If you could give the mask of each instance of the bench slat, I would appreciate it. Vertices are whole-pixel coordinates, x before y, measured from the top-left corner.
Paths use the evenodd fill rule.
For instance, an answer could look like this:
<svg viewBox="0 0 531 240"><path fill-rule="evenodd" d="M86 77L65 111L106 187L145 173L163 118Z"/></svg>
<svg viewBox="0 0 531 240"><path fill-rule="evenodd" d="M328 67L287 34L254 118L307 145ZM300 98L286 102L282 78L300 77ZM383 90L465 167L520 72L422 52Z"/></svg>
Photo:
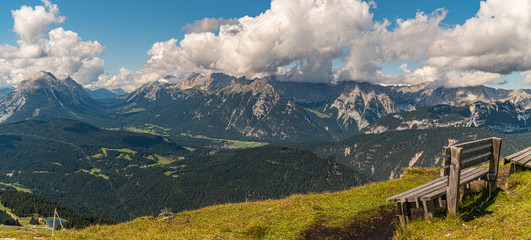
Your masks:
<svg viewBox="0 0 531 240"><path fill-rule="evenodd" d="M529 151L527 152L522 154L512 159L511 160L511 161L516 162L520 162L525 161L526 158L531 155L531 151Z"/></svg>
<svg viewBox="0 0 531 240"><path fill-rule="evenodd" d="M443 177L436 179L427 183L414 188L410 189L409 190L396 195L388 198L385 200L388 202L398 202L405 199L408 196L412 194L415 194L421 190L432 185L435 185L441 183L446 183L447 181L447 177Z"/></svg>
<svg viewBox="0 0 531 240"><path fill-rule="evenodd" d="M414 195L409 196L406 201L418 201L423 196L430 194L435 191L439 191L440 189L444 189L446 192L447 184L448 183L440 185L435 185L429 188L423 190ZM478 170L473 168L468 168L470 169L466 169L461 172L461 178L466 179L467 179L471 176L475 176L477 174ZM446 177L443 179L447 179Z"/></svg>
<svg viewBox="0 0 531 240"><path fill-rule="evenodd" d="M465 185L475 180L486 177L488 173L488 169L484 168L474 168L474 171L472 171L466 176L461 179L460 186ZM440 189L437 191L433 191L432 193L425 195L420 198L421 201L427 201L432 200L446 194L446 188L444 189Z"/></svg>
<svg viewBox="0 0 531 240"><path fill-rule="evenodd" d="M473 147L468 147L463 149L463 157L464 159L481 154L487 153L492 151L492 142ZM443 153L441 157L443 161L442 164L443 168L445 166L449 166L450 164L450 148L445 147L443 150Z"/></svg>
<svg viewBox="0 0 531 240"><path fill-rule="evenodd" d="M478 168L468 168L470 169L465 169L466 173L462 174L461 179L460 186L462 186L470 182L470 178L474 180L481 176L486 176L486 172L488 172L488 169ZM443 186L442 188L434 188L433 190L425 192L425 193L420 196L419 196L418 200L426 201L426 199L432 200L436 198L446 194L447 186ZM425 198L425 196L430 196L432 195L435 197ZM438 194L441 193L443 194Z"/></svg>
<svg viewBox="0 0 531 240"><path fill-rule="evenodd" d="M528 155L528 156L522 159L517 163L520 163L522 165L527 166L531 166L531 154Z"/></svg>
<svg viewBox="0 0 531 240"><path fill-rule="evenodd" d="M512 160L514 158L527 152L531 151L531 147L529 147L525 149L518 152L517 152L505 157L504 159L508 160Z"/></svg>
<svg viewBox="0 0 531 240"><path fill-rule="evenodd" d="M442 166L445 167L450 165L450 147L445 147L443 148L442 157Z"/></svg>
<svg viewBox="0 0 531 240"><path fill-rule="evenodd" d="M465 159L478 155L490 152L492 151L492 143L484 145L482 145L477 147L469 148L463 150L463 159Z"/></svg>
<svg viewBox="0 0 531 240"><path fill-rule="evenodd" d="M452 147L460 147L464 149L472 148L477 147L483 145L490 144L488 143L492 144L492 138L486 138L488 139L484 139L468 142L462 143L460 144L452 145Z"/></svg>
<svg viewBox="0 0 531 240"><path fill-rule="evenodd" d="M462 168L466 168L477 165L484 162L489 161L493 153L489 152L471 158L462 160Z"/></svg>
<svg viewBox="0 0 531 240"><path fill-rule="evenodd" d="M408 199L414 199L415 195L417 198L421 195L424 194L431 189L436 189L441 187L445 189L447 185L448 177L441 177L425 184L419 186L386 199L387 202L405 202L410 200ZM471 174L475 171L478 171L473 168L469 168L462 171L462 177L465 177Z"/></svg>
<svg viewBox="0 0 531 240"><path fill-rule="evenodd" d="M477 165L481 163L489 161L491 156L491 152L488 152L483 155L479 156L474 157L476 158L465 159L462 163L462 168L466 168ZM449 175L449 167L444 167L446 168L441 169L441 174L442 176L446 176Z"/></svg>
<svg viewBox="0 0 531 240"><path fill-rule="evenodd" d="M486 153L492 151L492 138L487 138L489 139L485 139L453 145L454 146L463 148L463 158L469 158L476 155ZM442 159L442 164L443 168L441 171L441 176L449 176L450 156L450 147L443 147L443 152L441 157ZM462 166L463 169L470 166ZM477 165L473 164L472 166Z"/></svg>

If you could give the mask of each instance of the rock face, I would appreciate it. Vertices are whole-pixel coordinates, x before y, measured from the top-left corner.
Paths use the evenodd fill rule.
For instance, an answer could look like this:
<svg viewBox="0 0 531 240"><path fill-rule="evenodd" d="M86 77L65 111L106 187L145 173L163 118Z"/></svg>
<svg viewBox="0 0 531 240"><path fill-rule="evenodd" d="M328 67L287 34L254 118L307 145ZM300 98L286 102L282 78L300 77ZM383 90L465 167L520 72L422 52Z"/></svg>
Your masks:
<svg viewBox="0 0 531 240"><path fill-rule="evenodd" d="M97 104L82 87L69 77L61 80L56 78L53 74L46 72L38 72L32 77L20 83L15 90L5 97L0 100L0 122L11 122L23 120L30 118L36 119L43 118L59 118L57 117L69 118L84 119L101 115L102 113Z"/></svg>
<svg viewBox="0 0 531 240"><path fill-rule="evenodd" d="M116 117L133 125L141 125L146 122L172 129L173 133L178 134L183 133L195 135L203 135L220 138L247 139L275 142L292 141L301 141L307 139L331 139L335 136L319 124L319 117L292 101L280 95L270 83L271 79L266 78L240 83L234 83L219 89L202 90L198 85L188 85L183 89L179 88L180 84L160 84L156 83L145 85L129 95L127 103L116 111L122 114ZM215 76L209 76L210 82L218 82ZM131 113L128 109L145 109Z"/></svg>
<svg viewBox="0 0 531 240"><path fill-rule="evenodd" d="M209 91L218 90L231 85L236 84L247 84L251 82L244 78L238 78L221 73L214 73L207 75L196 73L192 74L187 76L179 80L174 86L175 88L182 89L187 89L196 88L201 90L205 90Z"/></svg>
<svg viewBox="0 0 531 240"><path fill-rule="evenodd" d="M414 111L401 113L391 114L375 121L365 128L363 132L367 134L376 133L380 133L388 131L397 131L415 129L428 129L444 127L475 127L497 132L507 133L524 132L531 131L531 126L529 123L531 116L531 111L527 110L510 100L502 102L488 103L478 102L466 106L460 107L445 105L422 107Z"/></svg>
<svg viewBox="0 0 531 240"><path fill-rule="evenodd" d="M358 86L354 86L353 89L344 90L331 104L327 104L326 109L337 111L337 118L341 126L348 126L352 121L355 122L357 129L361 129L377 119L392 113L400 112L397 106L385 93L378 93L374 90L364 91Z"/></svg>
<svg viewBox="0 0 531 240"><path fill-rule="evenodd" d="M275 142L342 139L360 132L375 133L393 130L420 129L454 126L478 127L500 132L514 132L529 131L528 123L531 104L531 90L498 90L482 86L472 87L431 89L425 84L406 86L382 86L359 82L308 83L279 81L274 77L267 77L250 80L243 77L239 78L220 73L206 74L192 74L176 81L174 76L168 76L164 79L146 84L135 91L119 98L100 102L93 99L71 78L60 80L49 73L41 72L23 82L11 93L0 101L0 122L13 121L35 118L60 117L84 120L100 126L131 126L142 127L148 124L154 124L171 130L173 134L184 134L201 135L210 137Z"/></svg>

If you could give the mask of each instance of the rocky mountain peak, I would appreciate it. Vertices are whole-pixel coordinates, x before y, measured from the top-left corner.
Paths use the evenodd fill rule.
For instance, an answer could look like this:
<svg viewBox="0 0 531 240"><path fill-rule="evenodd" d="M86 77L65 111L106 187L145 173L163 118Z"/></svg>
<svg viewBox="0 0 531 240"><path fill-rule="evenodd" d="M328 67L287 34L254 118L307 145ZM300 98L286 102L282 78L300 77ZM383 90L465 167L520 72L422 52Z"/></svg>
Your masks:
<svg viewBox="0 0 531 240"><path fill-rule="evenodd" d="M173 87L180 89L186 89L197 88L201 90L212 91L221 89L231 85L240 83L245 84L249 83L250 81L243 77L239 78L222 73L212 73L207 75L198 73L193 73L189 75L184 77L177 82Z"/></svg>
<svg viewBox="0 0 531 240"><path fill-rule="evenodd" d="M74 112L92 111L96 108L91 106L92 100L87 92L76 82L70 77L63 79L56 78L52 73L41 71L35 74L31 77L21 82L14 91L0 100L0 122L8 120L26 119L28 115L32 117L56 116L67 117ZM14 116L16 112L18 115Z"/></svg>
<svg viewBox="0 0 531 240"><path fill-rule="evenodd" d="M88 94L84 91L83 87L70 77L70 76L62 80L57 78L51 73L43 71L39 71L30 78L21 82L17 87L14 92L29 92L37 90L43 90L53 92L59 92L63 94L68 95L73 99L84 98L90 98Z"/></svg>
<svg viewBox="0 0 531 240"><path fill-rule="evenodd" d="M43 71L39 71L41 72L38 72L28 79L21 82L18 86L16 90L17 91L28 89L32 89L39 88L51 85L56 84L58 83L58 79L52 74L48 72Z"/></svg>
<svg viewBox="0 0 531 240"><path fill-rule="evenodd" d="M154 101L157 99L157 93L162 89L167 86L167 83L165 83L157 80L155 81L146 83L139 88L133 92L132 92L130 96L127 100L127 102L129 102L136 98L141 97Z"/></svg>
<svg viewBox="0 0 531 240"><path fill-rule="evenodd" d="M40 71L36 73L33 76L27 80L31 81L35 81L43 79L49 81L56 81L57 79L52 73L44 71Z"/></svg>

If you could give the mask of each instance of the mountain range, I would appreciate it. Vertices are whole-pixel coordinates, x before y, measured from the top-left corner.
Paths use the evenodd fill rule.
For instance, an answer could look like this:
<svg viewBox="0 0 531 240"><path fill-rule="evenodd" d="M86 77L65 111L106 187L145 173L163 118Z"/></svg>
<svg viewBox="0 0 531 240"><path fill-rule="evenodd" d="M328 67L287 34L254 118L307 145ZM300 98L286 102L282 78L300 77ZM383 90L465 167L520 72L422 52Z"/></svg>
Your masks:
<svg viewBox="0 0 531 240"><path fill-rule="evenodd" d="M411 128L427 128L451 126L469 126L504 132L522 132L529 131L528 121L531 107L531 90L526 89L514 90L493 89L486 86L430 89L427 84L408 86L383 86L360 82L307 83L278 81L274 76L255 79L237 78L219 72L208 75L192 74L181 79L168 75L163 82L154 82L146 84L131 93L103 101L92 98L84 89L71 78L60 80L50 73L40 72L31 78L22 82L15 90L0 100L0 122L14 122L22 120L61 117L86 121L101 127L113 128L126 127L144 129L155 124L171 136L187 135L223 139L245 140L276 143L315 140L341 140L360 132L370 133ZM433 107L427 111L426 106Z"/></svg>
<svg viewBox="0 0 531 240"><path fill-rule="evenodd" d="M442 147L453 143L493 136L503 137L502 155L524 148L531 140L528 122L530 115L530 90L498 90L481 86L450 89L429 89L426 84L411 86L382 86L359 82L307 83L278 81L275 77L252 79L238 78L219 73L207 75L193 74L180 79L168 75L163 81L146 84L131 93L108 99L96 99L71 78L57 79L52 73L40 72L19 85L0 101L0 183L6 186L23 187L57 201L65 203L81 213L122 221L145 215L153 215L166 205L178 211L222 203L283 197L295 193L333 191L399 177L404 168L434 166L439 164ZM227 142L242 147L277 144L233 151Z"/></svg>

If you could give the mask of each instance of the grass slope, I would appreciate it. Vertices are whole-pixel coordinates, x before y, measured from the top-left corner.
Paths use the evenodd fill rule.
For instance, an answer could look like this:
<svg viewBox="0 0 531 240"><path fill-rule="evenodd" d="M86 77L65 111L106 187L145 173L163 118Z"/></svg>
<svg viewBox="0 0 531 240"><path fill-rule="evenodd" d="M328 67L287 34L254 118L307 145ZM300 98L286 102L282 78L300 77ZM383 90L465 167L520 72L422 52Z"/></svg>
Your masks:
<svg viewBox="0 0 531 240"><path fill-rule="evenodd" d="M501 190L494 196L489 196L488 192L484 191L469 198L464 200L462 208L459 215L436 218L429 224L420 220L415 221L406 229L399 232L397 239L528 239L531 235L531 172L530 170L512 173L508 180L506 190Z"/></svg>
<svg viewBox="0 0 531 240"><path fill-rule="evenodd" d="M360 237L364 239L372 239L385 237L399 239L527 239L531 234L531 171L515 172L509 177L507 187L491 197L483 191L463 200L460 214L456 216L439 216L430 221L425 221L421 218L416 219L403 231L400 227L395 233L396 221L394 204L385 203L385 199L390 196L427 182L438 176L438 169L416 169L407 169L402 178L385 182L375 183L334 193L294 195L284 199L213 206L193 211L187 211L161 218L143 217L122 224L107 226L93 226L79 231L63 230L53 239L326 239L350 239ZM40 235L25 233L18 235L12 232L7 235L0 232L0 236L27 239Z"/></svg>
<svg viewBox="0 0 531 240"><path fill-rule="evenodd" d="M350 237L363 236L371 233L366 231L371 222L379 219L380 215L394 216L394 206L385 202L385 198L431 180L437 177L437 170L431 169L412 169L404 178L386 182L376 183L339 192L333 193L298 195L294 195L285 199L222 205L213 206L194 211L185 211L166 218L142 217L127 223L111 226L93 226L78 232L68 231L62 231L56 239L95 239L104 237L106 239L282 239L319 238L332 234L336 237Z"/></svg>

